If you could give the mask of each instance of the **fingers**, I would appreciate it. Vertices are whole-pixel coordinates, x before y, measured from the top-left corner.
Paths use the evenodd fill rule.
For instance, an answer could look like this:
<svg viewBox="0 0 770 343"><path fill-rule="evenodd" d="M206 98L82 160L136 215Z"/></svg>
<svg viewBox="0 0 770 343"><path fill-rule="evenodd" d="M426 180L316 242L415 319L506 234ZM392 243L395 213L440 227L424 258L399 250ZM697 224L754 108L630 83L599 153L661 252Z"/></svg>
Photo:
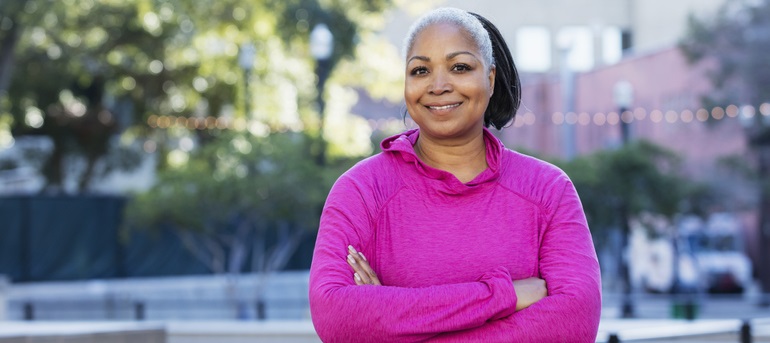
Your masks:
<svg viewBox="0 0 770 343"><path fill-rule="evenodd" d="M360 255L363 261L359 263L366 273L369 279L371 280L371 284L376 285L381 285L381 284L376 274L369 264L364 255L360 252L358 254Z"/></svg>
<svg viewBox="0 0 770 343"><path fill-rule="evenodd" d="M349 265L353 268L354 274L354 279L357 284L371 284L371 281L367 272L362 265L365 261L363 261L356 253L352 253L347 255L347 261Z"/></svg>
<svg viewBox="0 0 770 343"><path fill-rule="evenodd" d="M356 251L352 246L348 246L347 263L353 268L354 274L354 280L357 285L381 285L381 284L374 271L369 264L365 256L361 253Z"/></svg>
<svg viewBox="0 0 770 343"><path fill-rule="evenodd" d="M544 298L547 296L547 286L545 281L546 280L534 277L520 280L513 280L514 290L517 296L517 302L516 309L517 311L526 308Z"/></svg>

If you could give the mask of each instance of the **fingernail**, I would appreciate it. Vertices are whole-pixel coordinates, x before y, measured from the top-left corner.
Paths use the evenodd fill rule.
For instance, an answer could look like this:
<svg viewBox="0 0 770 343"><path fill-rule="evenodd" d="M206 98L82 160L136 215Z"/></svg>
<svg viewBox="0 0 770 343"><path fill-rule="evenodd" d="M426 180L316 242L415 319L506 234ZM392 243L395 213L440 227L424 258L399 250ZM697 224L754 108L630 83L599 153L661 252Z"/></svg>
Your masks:
<svg viewBox="0 0 770 343"><path fill-rule="evenodd" d="M357 281L362 281L361 277L356 273L354 273L354 276Z"/></svg>
<svg viewBox="0 0 770 343"><path fill-rule="evenodd" d="M351 253L356 253L356 251L351 244L350 246L349 244L348 248Z"/></svg>
<svg viewBox="0 0 770 343"><path fill-rule="evenodd" d="M368 261L362 252L357 253L361 256L364 261Z"/></svg>
<svg viewBox="0 0 770 343"><path fill-rule="evenodd" d="M352 264L355 264L356 262L352 255L348 255L347 257L348 261Z"/></svg>

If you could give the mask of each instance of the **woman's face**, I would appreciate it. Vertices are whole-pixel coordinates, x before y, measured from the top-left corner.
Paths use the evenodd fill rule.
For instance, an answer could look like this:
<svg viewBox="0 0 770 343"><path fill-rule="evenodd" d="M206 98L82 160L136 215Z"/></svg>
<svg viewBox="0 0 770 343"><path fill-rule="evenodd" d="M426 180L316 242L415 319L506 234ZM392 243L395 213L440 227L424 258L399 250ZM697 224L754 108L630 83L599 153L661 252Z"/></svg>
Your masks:
<svg viewBox="0 0 770 343"><path fill-rule="evenodd" d="M413 46L407 55L405 86L405 100L408 112L421 129L421 133L437 139L453 139L473 136L479 134L483 127L484 114L494 89L494 68L487 68L475 43L464 30L453 24L440 23L429 26L415 37Z"/></svg>

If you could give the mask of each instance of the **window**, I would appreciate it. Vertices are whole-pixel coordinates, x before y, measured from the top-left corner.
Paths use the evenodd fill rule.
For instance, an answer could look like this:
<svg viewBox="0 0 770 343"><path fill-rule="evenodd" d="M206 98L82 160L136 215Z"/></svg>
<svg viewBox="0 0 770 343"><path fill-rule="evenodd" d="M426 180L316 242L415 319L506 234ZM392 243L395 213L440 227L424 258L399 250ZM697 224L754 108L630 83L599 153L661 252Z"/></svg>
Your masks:
<svg viewBox="0 0 770 343"><path fill-rule="evenodd" d="M549 30L544 27L531 26L533 27L523 27L518 30L516 34L516 58L515 62L519 70L529 72L543 72L548 71L551 67L551 39Z"/></svg>
<svg viewBox="0 0 770 343"><path fill-rule="evenodd" d="M570 69L577 71L587 71L594 67L594 46L592 30L586 26L567 26L560 29L557 39L559 48L567 50L567 63Z"/></svg>
<svg viewBox="0 0 770 343"><path fill-rule="evenodd" d="M602 32L602 59L604 64L614 64L621 60L623 53L623 34L619 27L605 27Z"/></svg>

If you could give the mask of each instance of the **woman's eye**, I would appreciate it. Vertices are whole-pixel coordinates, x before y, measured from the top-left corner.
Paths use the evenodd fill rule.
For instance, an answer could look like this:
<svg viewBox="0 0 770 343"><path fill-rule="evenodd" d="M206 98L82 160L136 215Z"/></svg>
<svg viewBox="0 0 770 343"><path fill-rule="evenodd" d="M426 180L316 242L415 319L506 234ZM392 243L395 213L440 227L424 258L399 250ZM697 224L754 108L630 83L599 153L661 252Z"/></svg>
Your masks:
<svg viewBox="0 0 770 343"><path fill-rule="evenodd" d="M413 75L420 75L427 74L428 71L427 68L423 67L417 67L413 69L412 70L410 74Z"/></svg>
<svg viewBox="0 0 770 343"><path fill-rule="evenodd" d="M453 71L462 72L470 71L471 69L471 67L469 65L465 64L455 64L452 69Z"/></svg>

